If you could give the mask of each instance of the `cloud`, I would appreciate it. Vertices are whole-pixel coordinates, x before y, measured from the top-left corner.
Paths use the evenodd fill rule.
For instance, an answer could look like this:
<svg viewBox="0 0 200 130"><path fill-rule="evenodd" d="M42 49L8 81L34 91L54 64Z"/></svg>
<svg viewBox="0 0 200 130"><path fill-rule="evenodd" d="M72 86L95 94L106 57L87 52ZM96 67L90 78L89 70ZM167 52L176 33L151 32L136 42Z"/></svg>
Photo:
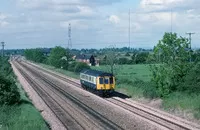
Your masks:
<svg viewBox="0 0 200 130"><path fill-rule="evenodd" d="M118 24L120 21L119 17L115 15L111 15L108 20L112 23L114 24Z"/></svg>
<svg viewBox="0 0 200 130"><path fill-rule="evenodd" d="M189 0L191 1L185 0L141 0L140 5L140 11L147 12L168 12L172 10L172 11L181 12L187 10L195 9L199 9L199 7L200 1L194 0Z"/></svg>
<svg viewBox="0 0 200 130"><path fill-rule="evenodd" d="M7 15L0 13L0 27L4 27L8 25L9 24L6 19L7 19Z"/></svg>

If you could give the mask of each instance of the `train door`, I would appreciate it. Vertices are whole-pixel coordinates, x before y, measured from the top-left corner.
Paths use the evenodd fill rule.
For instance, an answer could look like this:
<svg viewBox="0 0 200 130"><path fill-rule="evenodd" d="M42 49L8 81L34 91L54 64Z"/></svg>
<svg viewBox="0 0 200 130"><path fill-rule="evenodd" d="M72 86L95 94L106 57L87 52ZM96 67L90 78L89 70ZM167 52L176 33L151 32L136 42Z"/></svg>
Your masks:
<svg viewBox="0 0 200 130"><path fill-rule="evenodd" d="M104 87L106 90L110 88L109 77L104 77L104 83L105 87Z"/></svg>

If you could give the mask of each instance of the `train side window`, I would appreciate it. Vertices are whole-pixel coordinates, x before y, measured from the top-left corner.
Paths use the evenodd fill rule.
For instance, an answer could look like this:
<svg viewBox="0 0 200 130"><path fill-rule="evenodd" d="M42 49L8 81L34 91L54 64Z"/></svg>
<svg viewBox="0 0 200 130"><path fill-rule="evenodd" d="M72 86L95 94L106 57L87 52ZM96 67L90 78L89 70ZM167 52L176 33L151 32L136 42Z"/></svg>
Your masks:
<svg viewBox="0 0 200 130"><path fill-rule="evenodd" d="M110 84L113 84L113 77L110 77Z"/></svg>
<svg viewBox="0 0 200 130"><path fill-rule="evenodd" d="M104 84L103 79L104 78L99 78L99 84Z"/></svg>
<svg viewBox="0 0 200 130"><path fill-rule="evenodd" d="M91 81L92 82L94 82L94 78L92 76Z"/></svg>
<svg viewBox="0 0 200 130"><path fill-rule="evenodd" d="M105 84L109 84L109 82L108 78L105 78L105 82L104 80Z"/></svg>

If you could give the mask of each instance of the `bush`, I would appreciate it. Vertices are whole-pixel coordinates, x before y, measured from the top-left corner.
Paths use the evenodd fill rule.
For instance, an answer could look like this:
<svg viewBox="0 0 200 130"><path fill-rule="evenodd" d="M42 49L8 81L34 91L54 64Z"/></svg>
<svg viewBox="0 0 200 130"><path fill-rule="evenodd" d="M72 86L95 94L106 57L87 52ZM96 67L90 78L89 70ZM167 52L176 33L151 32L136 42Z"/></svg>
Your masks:
<svg viewBox="0 0 200 130"><path fill-rule="evenodd" d="M74 61L75 62L71 62L68 67L68 70L74 72L76 64L78 63Z"/></svg>
<svg viewBox="0 0 200 130"><path fill-rule="evenodd" d="M74 73L75 72L79 73L80 72L84 69L90 69L90 66L89 68L88 64L82 62L78 62L75 67L74 69Z"/></svg>
<svg viewBox="0 0 200 130"><path fill-rule="evenodd" d="M130 54L128 52L124 55L126 56L130 56Z"/></svg>
<svg viewBox="0 0 200 130"><path fill-rule="evenodd" d="M129 63L128 62L128 59L126 58L119 58L118 63L122 65L125 64Z"/></svg>
<svg viewBox="0 0 200 130"><path fill-rule="evenodd" d="M12 105L18 103L19 103L20 99L20 94L17 87L14 82L12 82L1 75L0 76L0 105Z"/></svg>
<svg viewBox="0 0 200 130"><path fill-rule="evenodd" d="M147 83L149 84L145 85L143 93L144 97L152 99L159 97L159 92L158 94L156 87L151 83Z"/></svg>
<svg viewBox="0 0 200 130"><path fill-rule="evenodd" d="M200 93L200 72L199 67L200 69L200 63L197 64L193 66L195 67L192 67L188 73L184 78L183 80L185 81L181 83L178 87L178 91L184 91L190 93Z"/></svg>
<svg viewBox="0 0 200 130"><path fill-rule="evenodd" d="M62 59L61 62L61 68L67 70L68 68L68 61L64 59Z"/></svg>

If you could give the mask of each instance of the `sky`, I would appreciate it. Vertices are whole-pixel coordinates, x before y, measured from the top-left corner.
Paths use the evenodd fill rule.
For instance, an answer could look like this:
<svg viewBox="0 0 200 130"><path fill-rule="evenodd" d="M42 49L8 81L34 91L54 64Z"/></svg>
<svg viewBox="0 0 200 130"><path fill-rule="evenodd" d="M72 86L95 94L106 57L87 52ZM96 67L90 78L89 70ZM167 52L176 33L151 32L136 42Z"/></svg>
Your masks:
<svg viewBox="0 0 200 130"><path fill-rule="evenodd" d="M130 11L130 47L135 48L153 48L163 36L165 32L176 32L179 36L188 37L185 32L192 32L196 33L192 37L192 48L200 48L199 39L200 41L200 0L0 0L0 42L4 41L6 45L4 49L24 49L28 48L53 47L57 46L68 47L68 28L71 23L71 34L72 48L80 49L85 48L93 48L124 47L129 47L129 9Z"/></svg>

